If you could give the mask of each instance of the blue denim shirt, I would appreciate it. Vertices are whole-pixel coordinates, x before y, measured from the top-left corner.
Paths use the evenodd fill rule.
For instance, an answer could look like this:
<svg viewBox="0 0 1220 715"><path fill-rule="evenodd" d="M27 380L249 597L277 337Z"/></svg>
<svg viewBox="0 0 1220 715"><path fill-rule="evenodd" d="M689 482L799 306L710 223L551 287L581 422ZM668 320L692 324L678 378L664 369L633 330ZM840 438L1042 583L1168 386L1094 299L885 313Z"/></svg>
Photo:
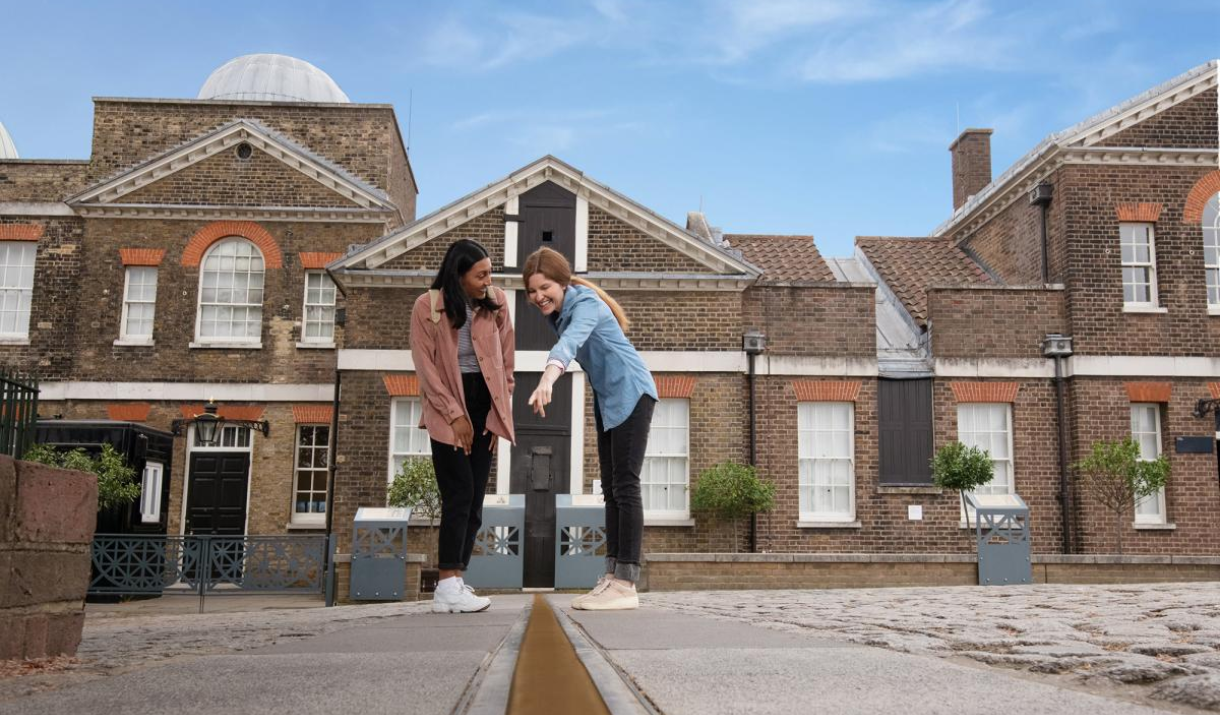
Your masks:
<svg viewBox="0 0 1220 715"><path fill-rule="evenodd" d="M658 400L655 382L640 356L626 337L608 305L590 288L573 284L566 289L562 310L548 317L559 338L547 358L560 362L566 369L573 358L577 359L587 375L596 397L601 414L602 428L608 430L618 426L628 418L643 394Z"/></svg>

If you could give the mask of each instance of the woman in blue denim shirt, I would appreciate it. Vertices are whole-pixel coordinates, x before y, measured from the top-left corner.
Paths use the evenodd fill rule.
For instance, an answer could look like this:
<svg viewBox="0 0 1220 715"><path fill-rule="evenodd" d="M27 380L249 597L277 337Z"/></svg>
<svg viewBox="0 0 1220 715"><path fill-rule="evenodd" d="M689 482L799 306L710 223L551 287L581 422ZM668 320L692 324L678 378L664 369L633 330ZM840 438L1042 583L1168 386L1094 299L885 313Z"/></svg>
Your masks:
<svg viewBox="0 0 1220 715"><path fill-rule="evenodd" d="M529 401L535 412L545 417L545 408L552 398L552 387L574 359L578 360L593 389L598 452L606 516L607 572L590 593L575 598L572 607L587 610L621 610L639 607L635 584L639 577L643 520L640 477L653 411L658 398L654 380L643 361L624 333L629 324L623 309L614 299L588 280L573 276L570 265L562 254L543 247L526 258L522 273L530 302L540 310L557 333L559 339L551 351L543 374Z"/></svg>

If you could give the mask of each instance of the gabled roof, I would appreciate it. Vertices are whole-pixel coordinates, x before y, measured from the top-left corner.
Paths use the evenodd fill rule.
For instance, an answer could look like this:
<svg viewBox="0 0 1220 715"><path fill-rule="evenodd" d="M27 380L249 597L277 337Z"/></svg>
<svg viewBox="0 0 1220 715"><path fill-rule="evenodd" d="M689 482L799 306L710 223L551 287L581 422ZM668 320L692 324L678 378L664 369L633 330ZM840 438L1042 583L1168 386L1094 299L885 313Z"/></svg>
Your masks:
<svg viewBox="0 0 1220 715"><path fill-rule="evenodd" d="M818 251L812 236L798 235L724 234L723 239L727 245L740 251L746 260L763 269L762 282L814 281L834 281L835 277Z"/></svg>
<svg viewBox="0 0 1220 715"><path fill-rule="evenodd" d="M1043 159L1061 149L1095 146L1106 139L1150 117L1217 86L1217 75L1220 70L1220 60L1212 60L1074 125L1048 136L955 211L952 217L932 231L932 236L941 236L950 232L978 209L997 196L1005 187Z"/></svg>
<svg viewBox="0 0 1220 715"><path fill-rule="evenodd" d="M625 196L594 180L575 168L551 155L547 155L506 176L350 253L328 267L333 271L376 269L395 257L413 249L457 226L504 204L510 199L546 181L550 181L588 200L589 204L607 212L634 228L707 266L711 272L756 275L761 271L732 250L712 244Z"/></svg>
<svg viewBox="0 0 1220 715"><path fill-rule="evenodd" d="M983 269L950 239L870 237L857 237L856 242L858 250L901 302L903 306L919 326L926 327L928 319L926 289L932 286L995 284Z"/></svg>
<svg viewBox="0 0 1220 715"><path fill-rule="evenodd" d="M366 209L397 211L396 207L385 192L354 176L336 164L296 143L284 135L250 119L238 119L167 151L156 157L94 185L66 200L71 205L89 204L94 205L121 204L122 197L239 144L245 142Z"/></svg>

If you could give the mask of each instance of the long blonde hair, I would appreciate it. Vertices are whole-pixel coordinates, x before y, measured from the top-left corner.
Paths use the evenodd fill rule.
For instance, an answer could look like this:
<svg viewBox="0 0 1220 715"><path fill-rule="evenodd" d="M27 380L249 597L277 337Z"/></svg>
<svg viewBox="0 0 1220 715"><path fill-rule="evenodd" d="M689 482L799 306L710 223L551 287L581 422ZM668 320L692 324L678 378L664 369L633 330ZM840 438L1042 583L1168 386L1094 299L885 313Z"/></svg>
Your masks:
<svg viewBox="0 0 1220 715"><path fill-rule="evenodd" d="M525 261L522 271L523 278L527 291L531 276L539 273L565 287L574 284L590 288L608 305L624 333L629 329L630 322L625 312L618 302L597 285L586 279L573 275L570 264L562 254L550 248L542 247L530 254Z"/></svg>

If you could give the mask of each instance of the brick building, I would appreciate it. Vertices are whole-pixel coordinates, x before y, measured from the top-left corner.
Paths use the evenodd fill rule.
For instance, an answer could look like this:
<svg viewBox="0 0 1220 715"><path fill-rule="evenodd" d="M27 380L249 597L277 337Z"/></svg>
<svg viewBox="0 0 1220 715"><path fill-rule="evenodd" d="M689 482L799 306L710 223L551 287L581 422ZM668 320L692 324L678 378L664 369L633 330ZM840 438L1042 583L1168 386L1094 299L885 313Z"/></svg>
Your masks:
<svg viewBox="0 0 1220 715"><path fill-rule="evenodd" d="M321 71L282 59L282 77L304 72L306 92L242 87L242 72L222 67L195 100L96 99L92 157L80 162L0 160L0 254L7 268L0 322L2 360L44 378L42 414L133 420L164 427L214 398L224 416L269 420L270 436L231 429L218 447L200 447L189 433L178 439L166 519L171 533L220 528L250 534L323 527L330 439L336 467L332 513L344 552L357 507L384 504L387 481L404 459L428 454L408 342L409 306L428 285L450 240L469 236L487 245L516 323L518 446L500 445L489 491L533 494L527 532L549 533L554 493L593 494L597 475L591 395L579 368L563 378L546 421L534 420L525 405L552 338L524 297L517 266L537 246L550 245L619 299L634 323L629 335L654 373L661 396L645 463L646 553L728 551L734 539L727 526L690 514L688 491L703 470L723 460L754 461L778 489L777 508L757 519L756 548L777 553L960 554L971 550L957 496L932 488L926 462L935 447L956 439L988 447L998 466L994 492L1017 491L1033 508L1035 551L1111 552L1112 525L1063 470L1097 439L1136 435L1149 453L1169 453L1174 473L1166 493L1140 505L1123 542L1129 552L1208 555L1220 547L1211 516L1220 496L1216 455L1175 453L1175 436L1213 435L1212 422L1190 416L1198 398L1220 397L1220 358L1213 344L1220 307L1216 63L1205 65L1050 138L992 181L988 130L967 130L953 145L954 213L930 238L860 238L851 258L823 259L810 236L724 235L695 212L680 226L556 158L544 157L416 220L416 186L391 107L351 103ZM1046 357L1047 335L1072 337L1071 357ZM762 355L747 355L742 337L755 331L767 338ZM549 585L545 567L527 575L527 585ZM337 379L342 389L338 415L330 407ZM545 454L547 481L532 481Z"/></svg>

